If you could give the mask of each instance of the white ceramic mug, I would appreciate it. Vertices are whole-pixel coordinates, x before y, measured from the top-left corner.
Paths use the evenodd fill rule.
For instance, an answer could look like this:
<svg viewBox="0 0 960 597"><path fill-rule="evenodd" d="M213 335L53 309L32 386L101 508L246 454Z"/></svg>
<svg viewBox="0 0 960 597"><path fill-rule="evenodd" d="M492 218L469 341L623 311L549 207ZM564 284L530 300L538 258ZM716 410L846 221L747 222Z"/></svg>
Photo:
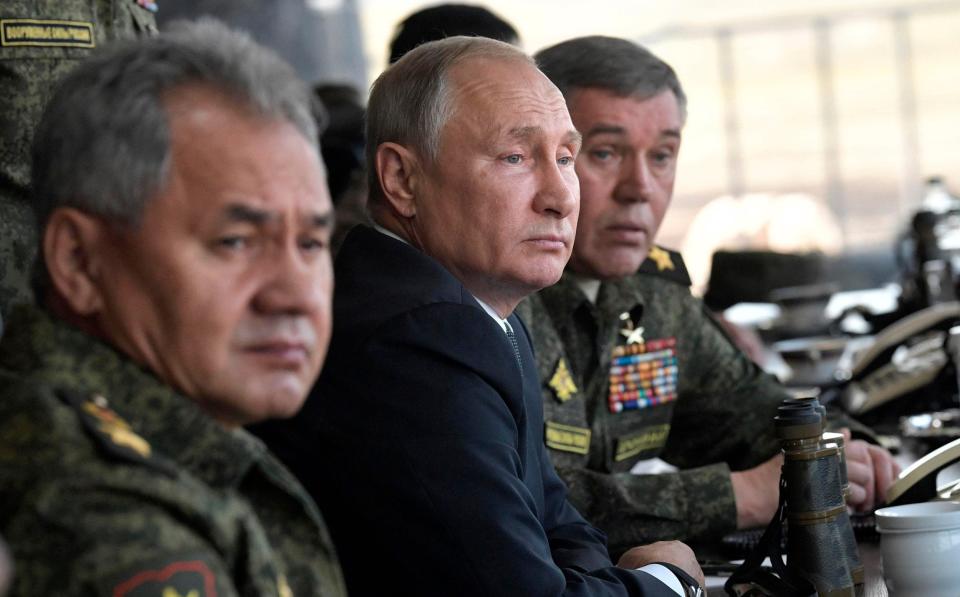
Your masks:
<svg viewBox="0 0 960 597"><path fill-rule="evenodd" d="M876 525L881 534L881 548L885 581L890 594L902 597L960 597L960 503L939 501L882 508L876 511Z"/></svg>

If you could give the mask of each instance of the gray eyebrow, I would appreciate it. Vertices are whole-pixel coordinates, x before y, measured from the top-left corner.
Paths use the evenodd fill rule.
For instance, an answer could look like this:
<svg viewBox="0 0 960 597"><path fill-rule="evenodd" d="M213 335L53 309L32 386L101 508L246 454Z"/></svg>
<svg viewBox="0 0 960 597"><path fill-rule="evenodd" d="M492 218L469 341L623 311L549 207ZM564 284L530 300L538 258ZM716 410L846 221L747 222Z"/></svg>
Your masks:
<svg viewBox="0 0 960 597"><path fill-rule="evenodd" d="M588 131L586 137L602 134L617 134L622 135L626 133L626 129L623 127L618 125L604 124L598 124ZM671 128L661 131L659 135L661 137L680 138L681 136L680 130Z"/></svg>
<svg viewBox="0 0 960 597"><path fill-rule="evenodd" d="M227 206L226 211L226 219L229 221L247 223L257 226L261 226L271 221L279 219L279 214L240 203L235 203ZM305 217L308 225L313 228L333 229L335 218L332 210L310 214Z"/></svg>
<svg viewBox="0 0 960 597"><path fill-rule="evenodd" d="M248 223L256 225L261 225L272 219L276 218L276 215L264 210L256 208L243 204L234 203L227 206L226 211L226 220Z"/></svg>

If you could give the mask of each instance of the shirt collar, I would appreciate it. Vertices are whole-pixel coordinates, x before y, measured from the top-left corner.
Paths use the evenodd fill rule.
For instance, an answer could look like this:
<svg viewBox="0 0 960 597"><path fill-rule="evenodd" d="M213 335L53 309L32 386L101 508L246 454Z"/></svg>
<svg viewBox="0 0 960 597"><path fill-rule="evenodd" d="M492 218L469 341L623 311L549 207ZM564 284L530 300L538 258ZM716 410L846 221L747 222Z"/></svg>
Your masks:
<svg viewBox="0 0 960 597"><path fill-rule="evenodd" d="M395 239L406 244L410 244L407 240L401 237L395 233L383 227L376 223L374 223L373 228L379 232L385 235Z"/></svg>
<svg viewBox="0 0 960 597"><path fill-rule="evenodd" d="M591 301L575 275L569 271L565 271L560 280L554 285L538 292L551 317L559 324L568 321L569 317L580 309L585 307L595 319L598 313L606 313L627 311L638 305L642 306L644 301L640 277L645 274L634 274L617 280L601 281L597 286L597 294L595 300Z"/></svg>
<svg viewBox="0 0 960 597"><path fill-rule="evenodd" d="M601 284L600 280L571 273L570 276L573 281L591 304L596 304Z"/></svg>
<svg viewBox="0 0 960 597"><path fill-rule="evenodd" d="M510 325L506 319L500 317L493 308L483 301L476 297L474 298L488 315L495 320L505 333L510 329L512 329Z"/></svg>

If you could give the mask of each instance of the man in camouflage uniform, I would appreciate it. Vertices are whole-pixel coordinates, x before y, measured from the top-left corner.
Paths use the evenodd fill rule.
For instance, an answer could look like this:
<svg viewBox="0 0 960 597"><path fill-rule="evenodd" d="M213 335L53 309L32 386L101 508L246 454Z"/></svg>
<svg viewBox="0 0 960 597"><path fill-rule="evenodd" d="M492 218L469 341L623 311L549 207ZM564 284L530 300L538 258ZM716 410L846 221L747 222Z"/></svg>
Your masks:
<svg viewBox="0 0 960 597"><path fill-rule="evenodd" d="M573 255L560 283L543 290L517 310L532 328L545 404L545 440L554 462L571 489L571 499L585 516L608 534L613 554L634 543L668 538L694 541L714 537L737 528L765 525L775 511L780 460L771 422L777 406L788 395L774 379L764 374L727 339L688 290L689 280L679 256L651 244L671 198L686 101L675 73L668 65L634 43L611 38L587 37L561 43L537 54L538 64L564 94L572 119L585 140L575 165L581 186L581 209ZM888 486L893 469L889 454L855 441L848 445L855 503L870 508L874 491Z"/></svg>
<svg viewBox="0 0 960 597"><path fill-rule="evenodd" d="M345 595L343 580L329 535L314 503L290 473L241 425L296 413L323 363L329 338L332 277L328 247L332 214L306 91L288 66L245 36L204 21L146 41L114 46L74 69L51 100L36 133L32 176L43 233L39 304L15 307L0 347L0 532L13 552L15 595L105 595L118 596Z"/></svg>
<svg viewBox="0 0 960 597"><path fill-rule="evenodd" d="M8 314L11 305L29 300L29 274L36 247L35 217L29 199L29 150L34 130L47 99L62 76L88 56L93 49L113 40L153 34L157 31L153 15L156 3L133 0L4 0L0 5L0 321Z"/></svg>

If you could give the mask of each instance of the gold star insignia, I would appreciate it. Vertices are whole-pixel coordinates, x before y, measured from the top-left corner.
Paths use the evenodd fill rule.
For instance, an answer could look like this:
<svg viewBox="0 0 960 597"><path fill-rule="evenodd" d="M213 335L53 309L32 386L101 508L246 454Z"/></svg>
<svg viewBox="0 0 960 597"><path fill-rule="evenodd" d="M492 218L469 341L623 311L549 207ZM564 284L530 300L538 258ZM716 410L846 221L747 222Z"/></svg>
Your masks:
<svg viewBox="0 0 960 597"><path fill-rule="evenodd" d="M654 261L659 271L663 271L667 269L674 271L675 267L668 252L656 246L653 246L648 253L648 258Z"/></svg>
<svg viewBox="0 0 960 597"><path fill-rule="evenodd" d="M557 398L560 402L565 402L574 396L578 391L567 366L565 361L562 357L558 362L557 366L549 382L549 385L555 393Z"/></svg>

